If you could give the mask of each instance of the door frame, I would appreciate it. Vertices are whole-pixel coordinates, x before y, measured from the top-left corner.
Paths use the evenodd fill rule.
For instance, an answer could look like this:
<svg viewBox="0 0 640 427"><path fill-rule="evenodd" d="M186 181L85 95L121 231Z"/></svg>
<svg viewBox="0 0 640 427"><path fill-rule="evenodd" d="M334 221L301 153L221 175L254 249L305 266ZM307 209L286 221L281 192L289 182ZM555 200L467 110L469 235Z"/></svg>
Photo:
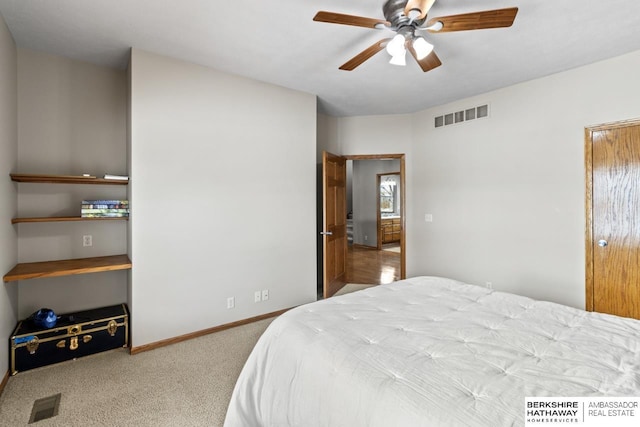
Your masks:
<svg viewBox="0 0 640 427"><path fill-rule="evenodd" d="M593 204L593 136L595 132L633 126L640 126L640 119L627 120L612 122L585 127L585 141L584 145L585 159L585 309L588 311L594 311L594 286L595 284L594 269Z"/></svg>
<svg viewBox="0 0 640 427"><path fill-rule="evenodd" d="M400 192L401 202L400 200L401 220L401 232L400 245L401 249L400 268L400 279L406 279L406 205L405 154L401 153L395 154L379 154L357 155L341 155L348 160L379 160L400 159L400 181L401 185Z"/></svg>

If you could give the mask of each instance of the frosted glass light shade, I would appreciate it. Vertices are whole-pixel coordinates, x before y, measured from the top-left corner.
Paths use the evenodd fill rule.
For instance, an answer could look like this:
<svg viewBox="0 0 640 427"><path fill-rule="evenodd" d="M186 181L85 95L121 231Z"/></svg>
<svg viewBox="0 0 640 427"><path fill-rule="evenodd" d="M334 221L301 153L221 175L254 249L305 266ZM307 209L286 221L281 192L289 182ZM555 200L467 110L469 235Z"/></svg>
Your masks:
<svg viewBox="0 0 640 427"><path fill-rule="evenodd" d="M392 56L391 60L388 62L393 65L404 66L406 65L406 51L403 47L403 52L399 54Z"/></svg>
<svg viewBox="0 0 640 427"><path fill-rule="evenodd" d="M420 60L424 59L427 56L433 51L434 46L426 41L423 37L417 37L413 42L413 47L415 51L417 59Z"/></svg>
<svg viewBox="0 0 640 427"><path fill-rule="evenodd" d="M387 51L392 57L404 53L405 49L404 46L405 42L405 38L402 34L398 34L387 44L386 49Z"/></svg>

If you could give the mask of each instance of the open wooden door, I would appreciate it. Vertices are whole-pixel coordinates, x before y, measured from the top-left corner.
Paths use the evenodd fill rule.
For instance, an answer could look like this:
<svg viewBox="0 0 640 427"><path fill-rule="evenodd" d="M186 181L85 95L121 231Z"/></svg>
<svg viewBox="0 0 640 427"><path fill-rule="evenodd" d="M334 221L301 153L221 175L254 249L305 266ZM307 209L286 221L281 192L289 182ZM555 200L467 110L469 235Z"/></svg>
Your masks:
<svg viewBox="0 0 640 427"><path fill-rule="evenodd" d="M322 173L323 185L323 282L323 298L329 298L345 285L346 277L347 258L346 207L346 158L329 153L325 151L323 155L323 169Z"/></svg>

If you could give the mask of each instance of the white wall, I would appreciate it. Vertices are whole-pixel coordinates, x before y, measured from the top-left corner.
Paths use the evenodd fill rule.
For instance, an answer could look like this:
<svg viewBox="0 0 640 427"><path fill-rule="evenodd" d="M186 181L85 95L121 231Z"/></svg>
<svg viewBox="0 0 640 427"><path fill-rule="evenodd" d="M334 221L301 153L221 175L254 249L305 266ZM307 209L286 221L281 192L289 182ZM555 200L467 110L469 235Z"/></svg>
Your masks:
<svg viewBox="0 0 640 427"><path fill-rule="evenodd" d="M338 118L338 146L341 152L335 154L348 155L385 154L405 154L410 157L412 146L412 115L403 115L367 116ZM406 158L405 168L411 168Z"/></svg>
<svg viewBox="0 0 640 427"><path fill-rule="evenodd" d="M340 154L341 149L339 146L340 139L338 133L338 118L322 114L317 114L317 138L316 151L317 163L322 164L322 152L327 151L334 154Z"/></svg>
<svg viewBox="0 0 640 427"><path fill-rule="evenodd" d="M119 70L111 69L30 50L18 49L18 172L27 173L75 175L85 173L102 176L106 173L126 173L126 72ZM126 221L96 222L24 223L15 226L18 232L18 262L29 262L119 254L126 253ZM126 271L110 272L22 281L14 284L19 290L19 317L25 317L41 307L48 307L57 312L67 312L127 302L126 288L127 284ZM82 199L126 198L126 186L110 186L46 184L19 183L18 214L22 216L46 216L79 215ZM82 235L93 235L93 247L82 247Z"/></svg>
<svg viewBox="0 0 640 427"><path fill-rule="evenodd" d="M412 144L412 152L408 160L413 169L408 175L407 192L407 277L425 274L442 275L477 284L492 281L494 288L584 308L584 127L596 124L640 117L640 80L636 78L640 63L640 51L623 56L416 113L412 118L412 135L406 135L406 123L390 123L389 134L396 132ZM346 152L360 151L378 118L341 118L339 124L340 143ZM435 116L479 105L489 102L491 112L488 118L435 129L433 123ZM395 151L398 141L372 142L373 151ZM424 213L433 213L433 223L424 222Z"/></svg>
<svg viewBox="0 0 640 427"><path fill-rule="evenodd" d="M131 228L133 345L138 346L316 300L315 253L316 98L311 95L227 74L211 69L133 49L131 65ZM270 300L259 303L253 303L254 290L270 289ZM226 309L227 297L235 297L235 309Z"/></svg>
<svg viewBox="0 0 640 427"><path fill-rule="evenodd" d="M14 266L17 260L17 237L15 228L11 224L11 220L16 214L17 204L16 185L9 179L9 173L16 171L17 161L17 53L15 44L1 15L0 16L0 274L4 275ZM17 283L3 283L0 292L0 334L4 339L8 339L16 324L18 316L17 309ZM8 351L0 351L0 381L8 369Z"/></svg>

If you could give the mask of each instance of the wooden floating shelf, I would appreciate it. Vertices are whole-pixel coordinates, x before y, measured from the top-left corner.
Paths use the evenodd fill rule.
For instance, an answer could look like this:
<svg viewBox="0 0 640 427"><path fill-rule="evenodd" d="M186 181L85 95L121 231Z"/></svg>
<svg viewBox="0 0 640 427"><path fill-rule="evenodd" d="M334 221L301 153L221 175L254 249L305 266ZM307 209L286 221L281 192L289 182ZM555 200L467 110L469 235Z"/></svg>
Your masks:
<svg viewBox="0 0 640 427"><path fill-rule="evenodd" d="M54 175L32 174L10 174L12 181L26 183L47 183L70 184L110 185L128 185L128 180L122 180L106 179L94 177L90 177L70 175Z"/></svg>
<svg viewBox="0 0 640 427"><path fill-rule="evenodd" d="M3 277L3 281L6 282L39 278L54 277L109 271L132 269L132 264L128 256L126 255L120 255L52 261L25 263L19 263Z"/></svg>
<svg viewBox="0 0 640 427"><path fill-rule="evenodd" d="M67 217L37 217L15 218L11 220L12 224L23 223L30 223L53 222L60 222L83 221L107 221L128 220L128 217L88 217L71 216Z"/></svg>

